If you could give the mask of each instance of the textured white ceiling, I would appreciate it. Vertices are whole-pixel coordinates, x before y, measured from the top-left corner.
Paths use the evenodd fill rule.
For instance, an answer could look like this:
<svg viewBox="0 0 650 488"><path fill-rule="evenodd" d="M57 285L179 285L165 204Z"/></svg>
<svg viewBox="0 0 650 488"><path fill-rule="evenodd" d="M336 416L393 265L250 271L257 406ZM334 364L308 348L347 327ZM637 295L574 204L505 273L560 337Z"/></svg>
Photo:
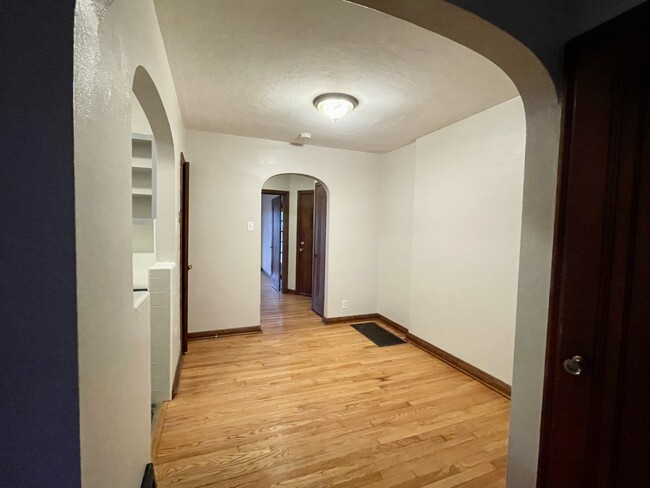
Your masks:
<svg viewBox="0 0 650 488"><path fill-rule="evenodd" d="M312 133L311 144L372 152L385 152L404 146L419 137L516 96L517 91L510 79L490 61L454 42L391 16L339 0L154 0L187 128L292 142L302 132ZM345 92L357 97L360 103L353 113L336 123L326 118L311 105L314 97L325 92Z"/></svg>

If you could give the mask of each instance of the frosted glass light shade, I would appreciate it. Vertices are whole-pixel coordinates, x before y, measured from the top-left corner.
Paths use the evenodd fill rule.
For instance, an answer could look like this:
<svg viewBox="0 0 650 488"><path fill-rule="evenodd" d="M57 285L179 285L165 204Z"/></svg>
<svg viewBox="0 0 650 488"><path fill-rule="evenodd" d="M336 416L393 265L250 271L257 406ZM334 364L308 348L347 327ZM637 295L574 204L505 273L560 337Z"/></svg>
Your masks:
<svg viewBox="0 0 650 488"><path fill-rule="evenodd" d="M346 94L338 93L328 93L320 95L314 99L314 105L322 114L335 121L349 114L358 105L358 101L356 98Z"/></svg>

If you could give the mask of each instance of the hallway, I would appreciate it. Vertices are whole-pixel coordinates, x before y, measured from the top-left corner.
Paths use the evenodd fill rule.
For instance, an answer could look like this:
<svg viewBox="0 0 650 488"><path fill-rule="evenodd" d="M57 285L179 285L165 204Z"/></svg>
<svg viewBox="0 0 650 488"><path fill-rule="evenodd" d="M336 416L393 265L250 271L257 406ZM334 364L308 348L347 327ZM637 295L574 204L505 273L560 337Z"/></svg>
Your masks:
<svg viewBox="0 0 650 488"><path fill-rule="evenodd" d="M279 333L306 329L321 328L323 324L320 317L311 310L311 298L309 297L292 294L283 294L278 292L272 288L270 278L265 274L261 272L261 326L264 333Z"/></svg>
<svg viewBox="0 0 650 488"><path fill-rule="evenodd" d="M262 285L262 328L265 333L192 341L184 361L178 397L168 403L162 432L154 459L159 486L185 488L286 486L299 488L332 486L349 487L389 487L412 488L427 486L481 488L505 486L509 401L409 343L380 349L346 324L325 326L309 308L309 298L280 294Z"/></svg>

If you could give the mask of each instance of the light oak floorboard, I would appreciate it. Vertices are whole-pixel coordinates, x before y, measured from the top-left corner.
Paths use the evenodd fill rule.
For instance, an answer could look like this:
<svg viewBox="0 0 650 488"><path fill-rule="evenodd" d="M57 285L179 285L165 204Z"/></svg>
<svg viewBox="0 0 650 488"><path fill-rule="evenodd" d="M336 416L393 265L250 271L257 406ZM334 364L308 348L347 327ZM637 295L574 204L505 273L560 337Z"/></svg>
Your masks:
<svg viewBox="0 0 650 488"><path fill-rule="evenodd" d="M263 273L261 275L261 315L263 332L268 333L280 333L298 330L321 328L323 324L321 319L318 315L311 311L311 297L292 294L283 294L276 291L272 288L270 280L268 276Z"/></svg>
<svg viewBox="0 0 650 488"><path fill-rule="evenodd" d="M264 278L262 284L262 334L226 337L191 342L183 364L178 396L168 403L154 464L160 488L366 487L379 488L488 488L505 486L509 401L411 344L378 348L347 324L325 325L312 311L309 297L277 294Z"/></svg>

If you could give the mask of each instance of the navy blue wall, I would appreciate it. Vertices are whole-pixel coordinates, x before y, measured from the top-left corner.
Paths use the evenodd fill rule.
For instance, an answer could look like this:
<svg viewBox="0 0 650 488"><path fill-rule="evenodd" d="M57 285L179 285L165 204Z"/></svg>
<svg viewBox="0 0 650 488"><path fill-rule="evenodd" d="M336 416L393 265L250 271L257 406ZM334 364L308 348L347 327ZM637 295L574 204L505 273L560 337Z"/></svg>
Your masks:
<svg viewBox="0 0 650 488"><path fill-rule="evenodd" d="M10 488L34 487L73 488L80 487L79 413L75 257L73 145L73 38L74 0L42 1L0 0L0 193L0 486Z"/></svg>
<svg viewBox="0 0 650 488"><path fill-rule="evenodd" d="M448 2L474 13L504 30L524 44L541 60L554 78L559 82L561 78L563 48L566 42L589 30L648 0L483 0L447 0Z"/></svg>

